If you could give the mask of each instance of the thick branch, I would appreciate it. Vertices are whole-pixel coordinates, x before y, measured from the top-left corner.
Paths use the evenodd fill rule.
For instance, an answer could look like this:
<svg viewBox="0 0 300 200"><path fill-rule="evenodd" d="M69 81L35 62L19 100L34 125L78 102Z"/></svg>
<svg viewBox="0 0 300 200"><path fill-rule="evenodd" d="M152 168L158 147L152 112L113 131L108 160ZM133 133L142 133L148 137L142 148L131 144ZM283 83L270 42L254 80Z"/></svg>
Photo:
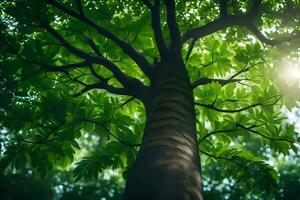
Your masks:
<svg viewBox="0 0 300 200"><path fill-rule="evenodd" d="M130 94L130 95L142 100L144 94L142 94L144 90L146 90L147 87L142 84L139 80L132 77L130 77L125 74L113 63L107 59L103 58L100 59L98 63L106 67L110 70L111 70L114 75L117 79L124 87Z"/></svg>
<svg viewBox="0 0 300 200"><path fill-rule="evenodd" d="M76 4L79 12L81 14L79 15L84 15L83 11L82 4L81 0L76 0Z"/></svg>
<svg viewBox="0 0 300 200"><path fill-rule="evenodd" d="M96 30L98 33L107 38L111 40L121 48L124 52L126 54L136 62L136 63L147 76L151 79L152 79L153 75L153 69L151 65L147 60L147 59L134 49L131 45L120 39L115 35L106 29L101 26L100 26L93 21L89 18L84 15L79 14L76 12L68 8L55 0L46 0L46 2L60 10L66 14L71 16L85 23Z"/></svg>
<svg viewBox="0 0 300 200"><path fill-rule="evenodd" d="M155 0L154 5L153 5L147 0L142 0L144 4L148 7L151 12L151 22L152 30L153 30L156 43L158 49L161 57L164 57L166 53L167 50L165 42L163 36L161 28L160 19L160 0Z"/></svg>
<svg viewBox="0 0 300 200"><path fill-rule="evenodd" d="M48 24L46 23L42 23L41 26L46 30L53 36L68 50L73 54L81 58L90 62L95 63L95 62L100 59L96 56L89 54L86 52L80 49L75 47L72 45L61 35L53 28Z"/></svg>
<svg viewBox="0 0 300 200"><path fill-rule="evenodd" d="M91 63L89 66L91 72L93 76L101 81L108 81L108 79L106 79L97 73L93 67L93 66Z"/></svg>
<svg viewBox="0 0 300 200"><path fill-rule="evenodd" d="M37 62L38 61L32 61L25 58L21 55L6 41L0 37L0 38L11 50L19 58L23 61L27 63L35 64L39 66L43 69L52 72L60 72L65 74L68 78L74 82L78 83L85 87L79 92L73 95L78 96L86 92L96 88L100 89L104 89L114 94L125 95L129 95L142 100L144 97L143 90L147 88L138 80L134 78L130 77L126 75L113 63L107 59L92 55L86 53L74 47L65 40L61 35L51 28L52 31L59 40L63 43L65 47L71 50L75 53L79 53L79 55L86 56L86 58L91 60L92 62L88 61L84 61L79 63L69 64L61 66L53 66ZM117 88L109 85L106 80L102 79L100 83L91 84L91 85L85 83L81 81L76 78L74 78L70 75L68 70L73 69L90 66L92 65L92 63L100 64L112 71L114 75L117 79L125 88ZM102 76L98 75L93 69L92 74L98 79Z"/></svg>
<svg viewBox="0 0 300 200"><path fill-rule="evenodd" d="M268 39L254 24L250 24L246 27L248 27L248 29L252 31L252 32L257 38L258 39L264 43L275 46L275 45L279 45L285 42L291 41L291 40L295 39L300 38L300 32L298 31L294 31L288 35L287 36L283 36L279 38L275 39Z"/></svg>
<svg viewBox="0 0 300 200"><path fill-rule="evenodd" d="M87 84L79 80L80 76L76 77L75 78L71 76L67 68L65 70L64 66L59 67L55 66L45 65L47 64L39 63L34 61L30 62L29 60L29 63L32 63L37 65L41 67L40 69L50 72L58 72L62 73L66 76L73 82L77 83L83 86L86 86ZM65 65L66 67L70 66L70 68L69 69L73 69L71 68L77 69L76 65L72 64L68 65ZM87 64L80 66L79 64L78 68L82 67L86 67L87 65Z"/></svg>
<svg viewBox="0 0 300 200"><path fill-rule="evenodd" d="M64 74L72 81L81 85L86 86L87 84L79 80L78 81L79 77L76 77L74 78L70 75L69 70L72 69L76 69L84 67L87 67L89 64L89 62L84 61L84 62L72 64L68 64L63 66L53 66L41 63L34 61L28 61L28 63L36 64L37 65L41 67L41 69L45 70L49 72L60 72Z"/></svg>
<svg viewBox="0 0 300 200"><path fill-rule="evenodd" d="M132 96L135 98L140 98L139 93L139 92L134 90L134 87L143 87L138 85L134 86L130 86L131 84L135 84L135 82L136 81L128 79L130 83L124 84L128 87L121 88L115 87L108 84L109 79L103 77L95 71L91 63L89 66L91 72L94 77L100 80L100 82L88 85L84 85L86 86L81 90L73 95L75 96L73 97L77 97L91 90L96 89L103 89L111 93L121 95L125 95Z"/></svg>
<svg viewBox="0 0 300 200"><path fill-rule="evenodd" d="M149 0L141 0L145 6L146 5L150 10L154 7L152 4Z"/></svg>
<svg viewBox="0 0 300 200"><path fill-rule="evenodd" d="M259 13L261 5L261 0L254 0L252 5L252 9L248 12L250 13L240 16L230 16L225 12L226 8L226 0L220 0L220 18L200 27L195 28L188 31L183 34L182 39L183 43L192 38L194 39L198 39L214 33L218 31L226 28L232 26L243 26L247 28L261 41L267 44L272 45L277 45L282 43L287 42L293 39L300 38L300 34L299 31L295 31L288 36L284 36L280 38L276 39L269 39L265 36L263 34L257 27L255 23L257 17Z"/></svg>
<svg viewBox="0 0 300 200"><path fill-rule="evenodd" d="M249 15L251 19L255 19L258 15L261 8L262 0L252 0L252 7L249 13Z"/></svg>
<svg viewBox="0 0 300 200"><path fill-rule="evenodd" d="M47 24L43 24L43 27L47 30L57 39L62 43L65 48L66 48L72 53L86 60L91 63L101 64L111 71L117 79L124 87L125 88L129 90L132 90L132 95L133 95L139 91L146 87L138 80L134 78L128 76L121 71L114 63L107 59L106 58L97 56L98 55L89 54L73 46L69 43L55 30L49 25ZM88 85L84 90L84 92L99 87L99 85L95 84L91 85ZM91 45L95 48L97 47L93 45L95 45L92 41ZM120 92L116 90L114 90L118 94L120 94ZM138 99L138 96L134 96L137 97ZM97 51L97 49L94 50Z"/></svg>
<svg viewBox="0 0 300 200"><path fill-rule="evenodd" d="M74 95L75 97L80 95L90 90L98 88L99 89L103 89L109 92L114 94L125 95L131 95L128 88L119 88L109 85L108 82L109 79L107 79L98 74L93 67L92 65L93 64L89 65L90 70L93 76L100 80L100 81L101 82L90 85L87 86L78 93Z"/></svg>
<svg viewBox="0 0 300 200"><path fill-rule="evenodd" d="M183 43L192 38L197 40L198 39L206 36L211 34L228 27L233 25L237 24L238 21L243 21L238 19L240 18L231 16L230 18L229 16L227 17L218 19L200 27L195 28L188 31L184 33L182 37L182 41Z"/></svg>
<svg viewBox="0 0 300 200"><path fill-rule="evenodd" d="M167 10L167 24L168 24L171 41L171 48L175 48L175 50L179 50L179 48L181 45L181 36L180 32L176 19L176 15L175 0L165 0L165 2Z"/></svg>
<svg viewBox="0 0 300 200"><path fill-rule="evenodd" d="M88 45L89 43L89 45L93 50L99 57L102 57L102 55L100 51L97 46L93 40L94 39L88 38L86 39L87 43Z"/></svg>
<svg viewBox="0 0 300 200"><path fill-rule="evenodd" d="M223 17L224 17L228 15L227 10L227 6L228 0L219 0L220 14L221 19Z"/></svg>

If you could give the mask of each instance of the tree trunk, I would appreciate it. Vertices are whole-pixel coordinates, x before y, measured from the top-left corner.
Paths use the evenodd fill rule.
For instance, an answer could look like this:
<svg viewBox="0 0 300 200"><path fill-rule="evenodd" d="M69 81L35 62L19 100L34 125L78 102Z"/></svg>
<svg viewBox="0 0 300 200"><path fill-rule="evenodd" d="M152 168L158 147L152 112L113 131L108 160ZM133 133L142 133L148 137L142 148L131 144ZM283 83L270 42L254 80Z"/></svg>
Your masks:
<svg viewBox="0 0 300 200"><path fill-rule="evenodd" d="M199 156L196 135L196 130L195 113L193 99L193 91L184 65L182 61L175 60L169 60L161 63L157 70L155 79L152 83L152 93L149 98L149 103L145 104L147 115L147 121L141 146L135 163L129 174L125 191L125 200L201 200L202 198L200 187L201 187L199 164Z"/></svg>

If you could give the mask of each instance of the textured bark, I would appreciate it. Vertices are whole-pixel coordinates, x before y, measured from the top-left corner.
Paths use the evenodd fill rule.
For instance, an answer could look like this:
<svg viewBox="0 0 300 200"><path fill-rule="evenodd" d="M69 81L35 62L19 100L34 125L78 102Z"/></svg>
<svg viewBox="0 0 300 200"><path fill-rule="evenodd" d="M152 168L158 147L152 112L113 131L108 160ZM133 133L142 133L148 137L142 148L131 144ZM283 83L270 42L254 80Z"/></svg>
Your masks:
<svg viewBox="0 0 300 200"><path fill-rule="evenodd" d="M189 81L186 70L182 62L175 59L173 62L171 59L169 61L160 63L152 88L153 93L149 97L149 103L145 105L147 113L147 123L144 132L143 140L135 163L129 175L126 186L124 200L198 200L202 199L200 188L199 156L196 137L196 132L195 113L193 101L192 87Z"/></svg>

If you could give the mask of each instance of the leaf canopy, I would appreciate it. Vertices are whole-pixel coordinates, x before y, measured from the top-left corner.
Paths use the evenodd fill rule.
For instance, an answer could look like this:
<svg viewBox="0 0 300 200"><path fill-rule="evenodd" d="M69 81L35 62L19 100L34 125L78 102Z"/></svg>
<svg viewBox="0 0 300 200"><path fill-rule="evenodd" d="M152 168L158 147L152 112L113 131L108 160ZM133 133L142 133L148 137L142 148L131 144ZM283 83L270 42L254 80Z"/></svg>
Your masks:
<svg viewBox="0 0 300 200"><path fill-rule="evenodd" d="M0 3L1 16L0 29L0 83L1 87L0 94L1 153L0 168L3 173L10 168L18 170L31 167L37 170L42 176L46 176L53 170L73 169L77 180L97 178L100 172L107 168L122 169L124 178L134 162L145 124L146 116L142 100L138 94L140 90L151 86L151 65L159 60L164 46L155 38L151 24L151 12L142 1L101 0L81 1L81 6L75 1L5 0ZM256 1L226 1L226 11L222 10L222 1L211 0L207 1L176 1L176 18L182 37L182 53L194 91L195 104L197 117L197 131L203 169L213 166L220 166L226 170L227 176L253 190L270 192L275 189L278 178L276 170L267 162L269 153L276 157L280 154L289 154L292 150L297 151L300 137L288 123L281 111L283 105L289 103L282 95L277 82L272 80L271 74L277 71L277 67L282 57L294 59L299 55L299 39L285 41L281 39L300 31L300 2L296 0L275 1L271 0L262 1L260 10L252 11ZM161 33L168 46L171 42L172 35L166 22L168 16L164 3L160 2ZM207 24L218 23L225 11L234 20L218 30L209 29L207 35L204 30ZM258 16L255 22L257 28L262 31L262 35L253 27L235 21L237 17L251 16L253 12ZM196 30L200 26L200 36L190 30Z"/></svg>

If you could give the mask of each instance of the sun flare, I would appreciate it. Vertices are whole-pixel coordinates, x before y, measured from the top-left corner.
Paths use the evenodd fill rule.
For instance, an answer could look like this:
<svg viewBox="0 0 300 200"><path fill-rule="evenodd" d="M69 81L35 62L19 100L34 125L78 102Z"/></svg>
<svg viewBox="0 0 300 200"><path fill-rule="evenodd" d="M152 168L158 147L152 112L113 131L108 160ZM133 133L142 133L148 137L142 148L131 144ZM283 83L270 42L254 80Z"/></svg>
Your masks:
<svg viewBox="0 0 300 200"><path fill-rule="evenodd" d="M293 84L291 85L298 84L299 84L300 80L300 63L297 63L287 62L284 66L280 76L283 79L289 84L287 85Z"/></svg>
<svg viewBox="0 0 300 200"><path fill-rule="evenodd" d="M286 76L291 79L300 79L300 69L299 65L291 65L293 66L289 66L286 70L285 68L285 76Z"/></svg>

